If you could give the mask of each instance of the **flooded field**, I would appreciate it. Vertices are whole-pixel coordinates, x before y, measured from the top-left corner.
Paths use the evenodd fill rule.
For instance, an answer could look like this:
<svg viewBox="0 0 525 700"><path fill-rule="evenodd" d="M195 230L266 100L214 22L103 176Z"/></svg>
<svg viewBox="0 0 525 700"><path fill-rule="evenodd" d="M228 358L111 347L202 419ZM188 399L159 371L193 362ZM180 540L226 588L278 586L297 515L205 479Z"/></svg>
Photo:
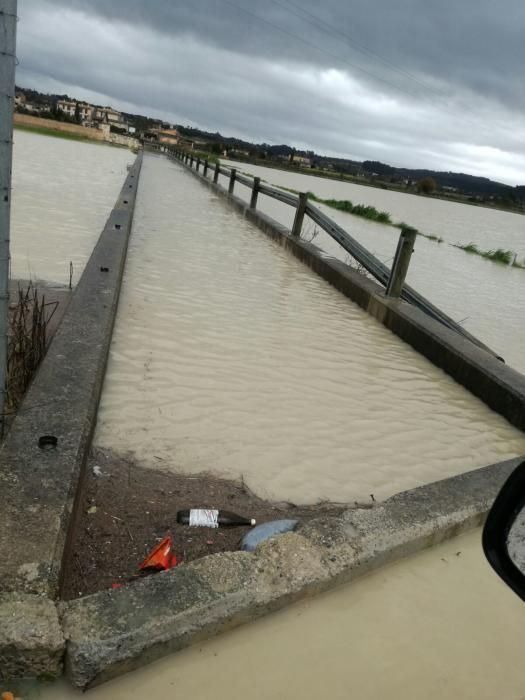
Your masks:
<svg viewBox="0 0 525 700"><path fill-rule="evenodd" d="M161 156L145 155L124 284L99 415L95 444L134 456L144 466L188 473L208 472L243 480L258 496L309 504L322 500L369 502L417 485L525 452L525 436L385 329L239 215L175 163Z"/></svg>
<svg viewBox="0 0 525 700"><path fill-rule="evenodd" d="M501 248L515 250L521 259L525 254L525 217L521 215L345 183L334 180L227 161L228 166L259 176L269 183L302 191L311 191L322 198L349 199L355 204L368 204L390 212L393 221L404 221L427 233L441 236L444 240L441 244L418 236L408 275L408 282L416 289L504 358L506 363L525 373L525 325L522 321L522 300L525 295L525 270L504 266L456 248L451 244L477 242L482 250ZM315 204L389 266L393 258L399 234L399 229L362 219L325 206ZM261 210L290 228L293 220L293 208L261 195L257 204ZM316 232L313 223L306 218L304 229L305 235L329 253L344 260L347 254L324 232ZM249 189L237 184L235 193L248 201ZM226 178L221 175L221 184L226 184Z"/></svg>
<svg viewBox="0 0 525 700"><path fill-rule="evenodd" d="M481 532L475 530L396 563L331 592L305 601L192 647L87 692L89 700L129 700L135 697L174 698L179 696L198 698L213 697L234 700L317 700L325 696L333 700L422 700L484 700L524 698L525 688L521 660L525 636L522 601L500 582L481 553ZM87 696L71 688L64 680L49 685L29 683L19 691L24 700L80 700Z"/></svg>
<svg viewBox="0 0 525 700"><path fill-rule="evenodd" d="M50 137L15 129L14 134L11 242L11 273L13 278L44 280L57 284L69 284L70 260L73 264L73 284L77 283L125 179L127 163L132 163L135 157L129 150L104 145Z"/></svg>

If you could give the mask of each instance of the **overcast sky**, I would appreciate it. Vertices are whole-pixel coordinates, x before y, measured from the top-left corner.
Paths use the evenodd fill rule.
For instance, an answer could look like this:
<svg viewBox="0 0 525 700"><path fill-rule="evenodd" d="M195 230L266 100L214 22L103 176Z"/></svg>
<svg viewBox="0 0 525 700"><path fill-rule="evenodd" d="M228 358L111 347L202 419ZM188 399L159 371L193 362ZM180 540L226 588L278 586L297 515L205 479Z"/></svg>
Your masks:
<svg viewBox="0 0 525 700"><path fill-rule="evenodd" d="M491 177L510 184L525 184L525 38L525 0L262 0L19 0L17 84L45 91L63 93L136 112L260 142L283 143L329 155L378 160L394 165L460 171Z"/></svg>

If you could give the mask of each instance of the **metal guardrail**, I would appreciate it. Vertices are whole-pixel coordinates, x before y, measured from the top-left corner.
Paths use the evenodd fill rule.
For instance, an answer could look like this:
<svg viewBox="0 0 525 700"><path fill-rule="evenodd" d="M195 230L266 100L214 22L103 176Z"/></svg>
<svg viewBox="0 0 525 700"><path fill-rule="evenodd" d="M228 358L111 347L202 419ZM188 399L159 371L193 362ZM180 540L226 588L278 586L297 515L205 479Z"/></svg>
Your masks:
<svg viewBox="0 0 525 700"><path fill-rule="evenodd" d="M292 234L298 236L300 235L304 215L306 215L332 238L380 283L386 288L397 289L401 298L422 310L429 316L451 329L457 332L475 344L502 360L498 355L481 341L467 331L446 314L411 287L404 282L408 264L395 270L393 265L392 271L375 256L317 207L308 201L305 192L298 195L261 183L260 178L239 174L236 169L217 164L214 169L209 167L208 161L203 161L184 151L168 147L164 151L190 166L203 164L206 172L214 173L213 182L217 182L219 173L229 178L228 192L233 193L235 183L238 182L252 189L250 208L256 209L258 194L263 194L297 209ZM403 274L399 279L391 279L392 274ZM400 237L401 241L406 229L402 229Z"/></svg>

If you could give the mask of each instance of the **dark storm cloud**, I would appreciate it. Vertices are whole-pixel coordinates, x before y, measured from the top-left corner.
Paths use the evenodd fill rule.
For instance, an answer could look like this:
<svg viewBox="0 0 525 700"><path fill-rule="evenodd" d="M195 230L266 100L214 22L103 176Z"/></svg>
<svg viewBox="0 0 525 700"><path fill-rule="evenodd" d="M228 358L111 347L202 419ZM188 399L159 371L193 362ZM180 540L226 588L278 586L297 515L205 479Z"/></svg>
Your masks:
<svg viewBox="0 0 525 700"><path fill-rule="evenodd" d="M312 0L148 0L76 0L24 1L20 8L20 76L32 81L35 87L51 83L103 97L206 127L273 142L286 141L301 146L361 158L375 158L398 164L451 168L480 172L512 181L525 180L525 151L521 112L525 107L525 90L522 75L525 53L521 30L525 23L525 4L520 0L464 0L456 4L445 0L324 0L323 4ZM354 38L350 45L338 32Z"/></svg>
<svg viewBox="0 0 525 700"><path fill-rule="evenodd" d="M524 0L465 0L453 3L448 0L325 0L321 3L315 0L149 0L55 0L55 5L97 15L115 23L127 22L138 27L147 26L156 31L172 36L190 34L206 44L234 50L242 54L257 55L275 60L293 59L324 67L349 67L347 61L366 70L369 80L373 74L411 92L420 92L422 86L403 73L411 73L425 82L425 78L434 78L447 84L467 86L476 91L497 96L513 105L525 107L525 83L523 79L525 8ZM354 40L347 43L343 34ZM373 58L373 52L385 61ZM304 43L289 34L305 39Z"/></svg>

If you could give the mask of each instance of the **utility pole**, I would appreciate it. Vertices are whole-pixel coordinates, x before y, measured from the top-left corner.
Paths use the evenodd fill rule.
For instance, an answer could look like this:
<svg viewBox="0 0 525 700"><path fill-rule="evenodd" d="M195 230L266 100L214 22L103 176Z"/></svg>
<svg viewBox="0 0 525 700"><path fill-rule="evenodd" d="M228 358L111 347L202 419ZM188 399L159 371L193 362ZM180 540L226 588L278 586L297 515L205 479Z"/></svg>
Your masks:
<svg viewBox="0 0 525 700"><path fill-rule="evenodd" d="M10 222L13 120L15 90L17 0L0 0L0 427L2 434L4 429L7 370L9 287L10 250Z"/></svg>

